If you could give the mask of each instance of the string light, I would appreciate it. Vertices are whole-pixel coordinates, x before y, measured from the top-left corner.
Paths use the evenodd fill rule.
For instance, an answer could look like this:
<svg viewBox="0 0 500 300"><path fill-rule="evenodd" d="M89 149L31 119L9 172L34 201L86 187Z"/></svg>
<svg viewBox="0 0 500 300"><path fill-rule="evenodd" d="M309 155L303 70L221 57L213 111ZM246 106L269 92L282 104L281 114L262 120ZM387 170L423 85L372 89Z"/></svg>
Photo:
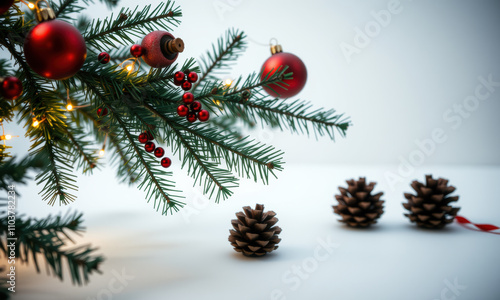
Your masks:
<svg viewBox="0 0 500 300"><path fill-rule="evenodd" d="M103 145L100 151L99 152L99 156L102 157L105 155L105 149L108 136L106 133Z"/></svg>
<svg viewBox="0 0 500 300"><path fill-rule="evenodd" d="M140 65L140 60L137 59L139 58L129 58L121 63L120 66L122 69L128 72L128 74L130 74L136 71Z"/></svg>
<svg viewBox="0 0 500 300"><path fill-rule="evenodd" d="M35 4L31 3L32 2L27 2L23 0L21 0L21 2L28 6L30 9L34 9L35 8Z"/></svg>
<svg viewBox="0 0 500 300"><path fill-rule="evenodd" d="M68 103L66 107L67 111L72 111L73 110L73 106L69 103L69 105Z"/></svg>
<svg viewBox="0 0 500 300"><path fill-rule="evenodd" d="M74 107L73 106L71 103L71 101L69 93L69 89L67 89L67 101L66 99L67 104L66 107L67 111L72 111Z"/></svg>
<svg viewBox="0 0 500 300"><path fill-rule="evenodd" d="M40 122L35 118L33 120L32 126L35 127L35 128L39 126Z"/></svg>
<svg viewBox="0 0 500 300"><path fill-rule="evenodd" d="M224 84L227 86L231 86L233 82L233 80L229 78L227 78L226 80L225 78Z"/></svg>

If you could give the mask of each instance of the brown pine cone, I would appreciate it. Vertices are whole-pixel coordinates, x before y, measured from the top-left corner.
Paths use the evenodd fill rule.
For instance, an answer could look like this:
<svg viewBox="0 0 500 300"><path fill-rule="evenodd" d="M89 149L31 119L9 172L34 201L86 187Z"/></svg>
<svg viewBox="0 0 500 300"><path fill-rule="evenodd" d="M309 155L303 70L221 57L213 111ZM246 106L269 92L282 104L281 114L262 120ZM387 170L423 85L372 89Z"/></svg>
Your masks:
<svg viewBox="0 0 500 300"><path fill-rule="evenodd" d="M243 207L243 212L236 213L237 219L232 220L231 223L234 229L230 229L230 235L228 239L235 251L240 252L247 256L262 256L278 248L277 244L282 240L277 236L282 231L280 227L274 226L279 220L275 217L276 213L272 211L264 212L264 205L256 204L255 210L248 206Z"/></svg>
<svg viewBox="0 0 500 300"><path fill-rule="evenodd" d="M426 175L426 185L415 180L411 183L412 188L416 191L417 195L406 193L404 195L408 202L403 203L404 208L408 210L411 213L405 214L410 220L411 222L415 222L419 227L437 229L442 228L447 224L452 223L460 208L449 205L450 203L459 200L458 196L451 197L448 195L452 193L457 189L452 186L448 186L448 180L446 179L440 178L436 180L432 178L432 175Z"/></svg>
<svg viewBox="0 0 500 300"><path fill-rule="evenodd" d="M338 221L345 223L349 226L354 227L367 227L378 222L376 221L383 213L383 205L384 201L380 199L383 194L382 192L373 195L371 194L376 184L375 182L370 182L367 186L365 177L361 177L357 182L353 179L346 181L348 185L347 189L339 187L340 195L335 195L335 198L339 201L338 205L333 206L334 212L342 217L342 219Z"/></svg>

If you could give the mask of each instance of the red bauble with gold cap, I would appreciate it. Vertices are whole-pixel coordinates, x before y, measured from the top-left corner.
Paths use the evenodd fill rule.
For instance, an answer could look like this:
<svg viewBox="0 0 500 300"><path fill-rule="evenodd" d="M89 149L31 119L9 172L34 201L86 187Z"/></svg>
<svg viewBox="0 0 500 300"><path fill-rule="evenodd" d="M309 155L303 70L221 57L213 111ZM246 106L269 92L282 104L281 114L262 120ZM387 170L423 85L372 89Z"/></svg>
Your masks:
<svg viewBox="0 0 500 300"><path fill-rule="evenodd" d="M286 98L292 97L298 94L305 86L307 79L307 70L305 65L301 59L294 54L283 52L281 45L272 45L271 50L272 56L262 65L262 75L261 80L263 80L270 71L272 76L277 70L281 71L284 67L289 66L285 73L293 72L293 78L282 81L288 85L282 85L282 86L274 84L268 85L272 88L264 87L264 90L273 97Z"/></svg>
<svg viewBox="0 0 500 300"><path fill-rule="evenodd" d="M24 53L28 64L34 72L48 79L62 80L71 77L78 72L85 62L87 52L85 40L77 29L68 23L60 20L56 20L53 10L49 7L40 9L36 5L36 17L39 24L32 28L25 38L24 45Z"/></svg>

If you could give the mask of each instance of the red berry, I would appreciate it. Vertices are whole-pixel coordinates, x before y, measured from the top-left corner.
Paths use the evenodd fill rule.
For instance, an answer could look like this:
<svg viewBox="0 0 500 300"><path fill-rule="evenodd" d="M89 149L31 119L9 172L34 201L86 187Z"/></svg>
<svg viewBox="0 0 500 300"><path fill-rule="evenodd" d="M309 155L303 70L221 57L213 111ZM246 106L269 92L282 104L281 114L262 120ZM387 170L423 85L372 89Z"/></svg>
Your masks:
<svg viewBox="0 0 500 300"><path fill-rule="evenodd" d="M137 44L136 44L132 46L131 45L130 51L131 55L135 57L139 57L143 55L144 54L144 50L142 46Z"/></svg>
<svg viewBox="0 0 500 300"><path fill-rule="evenodd" d="M198 80L198 76L197 73L193 72L190 72L187 77L188 81L192 83L196 82Z"/></svg>
<svg viewBox="0 0 500 300"><path fill-rule="evenodd" d="M196 121L197 117L195 113L193 112L189 112L186 117L187 120L192 123Z"/></svg>
<svg viewBox="0 0 500 300"><path fill-rule="evenodd" d="M154 140L154 138L151 132L149 131L145 131L146 135L147 133L148 140Z"/></svg>
<svg viewBox="0 0 500 300"><path fill-rule="evenodd" d="M3 97L10 100L14 100L16 99L22 94L23 90L22 82L17 78L12 76L7 76L9 77L5 77L0 86L0 92Z"/></svg>
<svg viewBox="0 0 500 300"><path fill-rule="evenodd" d="M150 153L154 151L156 147L154 143L152 142L147 142L145 145L145 150Z"/></svg>
<svg viewBox="0 0 500 300"><path fill-rule="evenodd" d="M200 111L199 111L198 115L198 119L203 122L207 121L209 120L209 116L210 116L208 111L206 110L202 110Z"/></svg>
<svg viewBox="0 0 500 300"><path fill-rule="evenodd" d="M97 114L99 117L103 117L107 115L108 113L108 109L106 108L98 108L97 110Z"/></svg>
<svg viewBox="0 0 500 300"><path fill-rule="evenodd" d="M178 106L177 110L178 116L183 117L184 117L188 114L189 110L189 108L185 105L182 105Z"/></svg>
<svg viewBox="0 0 500 300"><path fill-rule="evenodd" d="M191 109L196 112L200 111L202 107L202 104L198 101L194 101L191 105Z"/></svg>
<svg viewBox="0 0 500 300"><path fill-rule="evenodd" d="M193 84L188 81L184 81L186 82L183 82L181 87L182 87L183 90L187 91L191 89L192 85Z"/></svg>
<svg viewBox="0 0 500 300"><path fill-rule="evenodd" d="M162 159L161 162L162 167L167 168L171 166L171 159L167 157L166 157Z"/></svg>
<svg viewBox="0 0 500 300"><path fill-rule="evenodd" d="M187 92L183 94L182 99L185 104L191 104L194 100L194 95L192 94L193 93Z"/></svg>
<svg viewBox="0 0 500 300"><path fill-rule="evenodd" d="M154 154L156 157L160 158L164 156L165 152L163 148L161 147L159 147L155 149Z"/></svg>
<svg viewBox="0 0 500 300"><path fill-rule="evenodd" d="M149 140L148 137L148 135L144 132L140 134L138 138L139 142L144 144L145 143Z"/></svg>
<svg viewBox="0 0 500 300"><path fill-rule="evenodd" d="M174 74L174 80L178 81L176 82L181 82L185 80L185 74L181 71L179 71Z"/></svg>
<svg viewBox="0 0 500 300"><path fill-rule="evenodd" d="M110 59L110 55L108 53L104 52L103 52L98 55L98 62L99 60L101 64L105 64L109 63Z"/></svg>
<svg viewBox="0 0 500 300"><path fill-rule="evenodd" d="M174 85L179 86L181 86L185 81L186 80L177 81L175 78L174 80Z"/></svg>

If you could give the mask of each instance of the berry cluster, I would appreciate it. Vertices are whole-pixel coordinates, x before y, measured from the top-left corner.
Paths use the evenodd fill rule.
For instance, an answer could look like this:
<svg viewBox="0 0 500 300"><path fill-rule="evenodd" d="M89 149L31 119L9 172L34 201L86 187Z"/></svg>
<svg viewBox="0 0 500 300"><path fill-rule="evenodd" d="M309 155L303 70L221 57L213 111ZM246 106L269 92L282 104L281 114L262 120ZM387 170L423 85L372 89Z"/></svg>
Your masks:
<svg viewBox="0 0 500 300"><path fill-rule="evenodd" d="M202 109L202 105L199 101L195 101L195 98L193 94L187 91L192 88L192 83L196 82L198 78L197 73L193 72L188 72L187 77L183 71L177 71L174 76L174 84L182 87L182 89L186 91L182 97L183 104L177 107L177 112L178 116L182 117L186 117L187 120L192 123L196 121L197 119L203 122L208 121L210 116L207 110Z"/></svg>
<svg viewBox="0 0 500 300"><path fill-rule="evenodd" d="M188 91L192 88L192 84L196 82L198 80L198 76L196 72L191 72L187 69L186 73L179 71L174 74L174 83L176 86L180 86L184 91Z"/></svg>
<svg viewBox="0 0 500 300"><path fill-rule="evenodd" d="M143 144L145 144L145 150L149 153L155 152L154 153L154 155L158 158L162 158L161 163L162 167L166 168L170 167L171 163L171 159L167 157L163 157L165 154L165 150L161 147L156 147L156 145L152 142L154 138L151 133L146 131L146 132L141 133L138 138L139 142Z"/></svg>

